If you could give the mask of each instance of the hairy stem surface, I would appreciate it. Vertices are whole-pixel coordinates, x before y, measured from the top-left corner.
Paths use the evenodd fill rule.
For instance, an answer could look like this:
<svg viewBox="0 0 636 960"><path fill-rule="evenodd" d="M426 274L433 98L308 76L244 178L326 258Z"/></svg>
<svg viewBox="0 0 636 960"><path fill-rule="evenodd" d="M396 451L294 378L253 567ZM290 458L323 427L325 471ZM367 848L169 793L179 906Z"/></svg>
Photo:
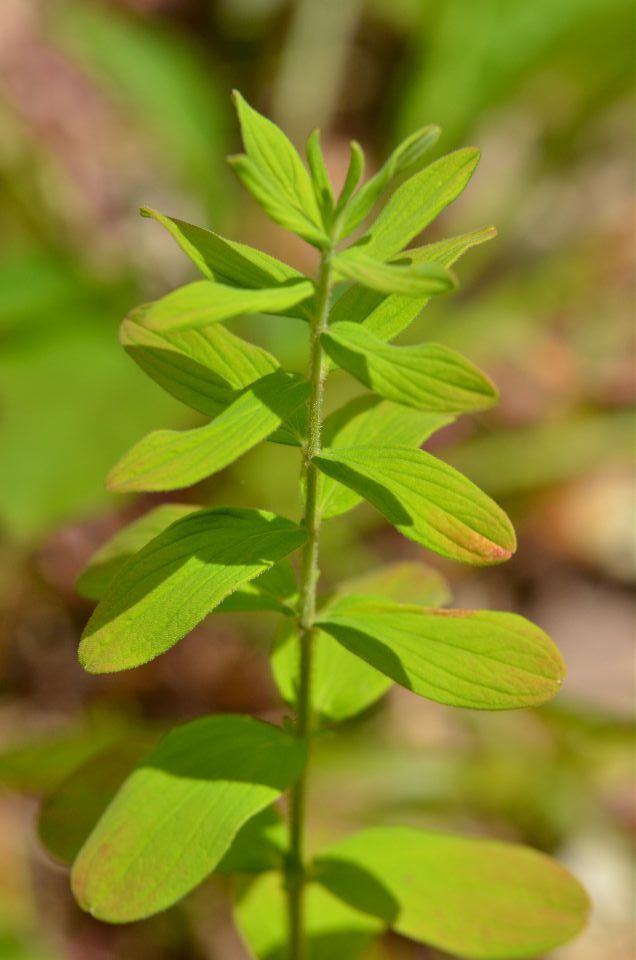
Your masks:
<svg viewBox="0 0 636 960"><path fill-rule="evenodd" d="M310 362L311 392L308 408L308 435L305 449L306 489L304 522L308 536L302 559L299 606L300 673L297 703L296 735L309 742L312 730L311 685L312 650L316 601L316 589L319 576L318 560L320 517L317 499L318 470L313 463L313 457L320 453L324 392L327 364L321 344L321 334L326 330L330 304L332 250L327 250L322 256L317 285L315 308L311 325L311 345ZM287 883L289 926L289 960L306 960L307 954L304 915L305 869L304 856L305 808L307 777L307 766L290 795L289 828L289 849Z"/></svg>

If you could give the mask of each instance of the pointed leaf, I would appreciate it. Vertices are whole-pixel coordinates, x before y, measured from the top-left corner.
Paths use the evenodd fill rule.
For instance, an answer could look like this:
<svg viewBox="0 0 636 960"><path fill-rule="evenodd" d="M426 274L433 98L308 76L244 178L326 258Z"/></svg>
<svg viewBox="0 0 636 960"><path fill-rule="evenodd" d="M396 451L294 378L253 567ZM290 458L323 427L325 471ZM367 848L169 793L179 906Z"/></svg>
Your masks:
<svg viewBox="0 0 636 960"><path fill-rule="evenodd" d="M243 142L250 165L258 175L271 181L277 193L284 198L290 208L294 208L308 224L320 231L321 217L309 176L296 150L288 138L276 124L260 114L248 104L238 91L234 91L233 96L241 128Z"/></svg>
<svg viewBox="0 0 636 960"><path fill-rule="evenodd" d="M333 191L326 166L320 143L320 130L314 130L306 142L306 155L310 169L315 196L322 216L323 223L330 225L333 217L334 207L334 198Z"/></svg>
<svg viewBox="0 0 636 960"><path fill-rule="evenodd" d="M334 258L334 267L340 276L354 281L370 289L384 293L416 297L429 296L449 292L455 285L454 277L443 267L434 263L408 263L405 257L398 263L385 263L368 256L353 246Z"/></svg>
<svg viewBox="0 0 636 960"><path fill-rule="evenodd" d="M316 879L351 906L381 918L402 935L470 960L508 960L539 957L575 936L584 927L590 904L581 886L558 862L531 848L496 841L425 832L414 828L394 826L368 829L343 840L321 855L316 864Z"/></svg>
<svg viewBox="0 0 636 960"><path fill-rule="evenodd" d="M167 650L188 633L227 596L243 584L253 579L303 544L306 533L290 521L267 512L245 509L214 508L199 511L177 521L149 543L122 568L85 628L79 650L80 663L91 673L113 672L131 668L147 662Z"/></svg>
<svg viewBox="0 0 636 960"><path fill-rule="evenodd" d="M338 722L362 712L380 698L392 685L391 679L350 652L325 632L318 630L313 638L312 667L312 710L325 722ZM271 655L271 666L278 690L285 701L296 707L300 674L300 644L295 623L287 620L279 629Z"/></svg>
<svg viewBox="0 0 636 960"><path fill-rule="evenodd" d="M307 960L361 960L368 955L368 947L384 927L384 923L350 907L318 885L309 883L305 893L305 907L308 948ZM288 960L287 940L288 936L286 896L280 874L270 873L259 878L243 890L234 911L237 927L253 955L261 960Z"/></svg>
<svg viewBox="0 0 636 960"><path fill-rule="evenodd" d="M114 578L129 559L151 540L177 520L200 509L199 507L189 504L167 503L158 506L119 531L99 548L91 557L89 562L76 581L77 593L89 599L98 600L103 597Z"/></svg>
<svg viewBox="0 0 636 960"><path fill-rule="evenodd" d="M296 780L306 759L304 744L277 728L246 716L221 715L199 719L172 730L125 782L82 848L72 871L72 889L80 906L98 919L118 923L135 921L168 908L200 883L218 864L243 824L271 803Z"/></svg>
<svg viewBox="0 0 636 960"><path fill-rule="evenodd" d="M332 326L342 321L362 324L371 332L386 341L393 339L415 319L428 302L429 297L415 298L397 294L384 295L356 284L345 292L333 306L330 317ZM402 256L419 263L436 263L447 268L451 267L467 250L492 238L497 234L493 227L489 227L417 248L406 250Z"/></svg>
<svg viewBox="0 0 636 960"><path fill-rule="evenodd" d="M487 409L497 402L498 394L495 386L478 368L459 354L442 345L428 343L416 346L393 346L385 343L361 325L343 322L329 328L322 338L326 351L339 366L347 371L363 384L381 396L416 409L456 414Z"/></svg>
<svg viewBox="0 0 636 960"><path fill-rule="evenodd" d="M351 488L368 500L405 536L441 555L475 565L487 565L507 561L516 548L514 531L506 514L485 494L460 473L424 451L395 446L359 446L339 449L325 449L314 461L323 472Z"/></svg>
<svg viewBox="0 0 636 960"><path fill-rule="evenodd" d="M166 391L188 406L210 417L216 416L232 403L244 388L279 368L278 361L266 351L237 337L219 324L206 327L171 331L156 331L148 329L142 321L148 307L139 307L122 322L119 339L131 358Z"/></svg>
<svg viewBox="0 0 636 960"><path fill-rule="evenodd" d="M356 398L326 418L323 427L323 442L326 447L335 448L355 446L360 443L400 445L418 447L435 432L453 421L452 417L439 414L429 414L403 408L373 396L365 396ZM321 515L324 519L332 518L350 510L363 500L363 496L329 476L321 475L318 484L318 499Z"/></svg>
<svg viewBox="0 0 636 960"><path fill-rule="evenodd" d="M161 430L152 432L140 441L118 461L109 474L107 484L109 489L120 492L133 491L164 491L188 487L221 470L268 436L308 398L311 386L302 376L279 370L252 384L222 413L208 425L188 431Z"/></svg>
<svg viewBox="0 0 636 960"><path fill-rule="evenodd" d="M479 161L479 151L474 148L464 148L441 158L429 165L402 184L391 197L373 225L357 245L368 255L381 260L386 260L395 255L426 228L444 209L458 197L468 183Z"/></svg>
<svg viewBox="0 0 636 960"><path fill-rule="evenodd" d="M143 318L145 326L154 331L171 331L203 326L232 318L247 313L279 313L312 296L315 290L310 280L292 280L281 286L257 290L243 289L205 280L193 282L177 289L148 305Z"/></svg>
<svg viewBox="0 0 636 960"><path fill-rule="evenodd" d="M322 229L312 223L299 208L289 202L281 192L277 183L266 174L245 155L228 157L228 162L243 185L270 218L285 229L298 235L316 247L321 248L328 242Z"/></svg>
<svg viewBox="0 0 636 960"><path fill-rule="evenodd" d="M231 286L252 289L276 287L289 281L302 279L302 274L287 264L262 251L244 244L229 240L209 230L191 224L179 219L166 216L150 208L142 207L141 212L142 216L153 218L165 228L207 279Z"/></svg>
<svg viewBox="0 0 636 960"><path fill-rule="evenodd" d="M566 671L563 661L551 639L534 624L515 614L484 611L438 610L379 601L366 597L346 597L331 605L317 620L318 625L341 643L350 651L396 682L419 695L438 702L459 707L490 710L514 709L543 703L557 694Z"/></svg>
<svg viewBox="0 0 636 960"><path fill-rule="evenodd" d="M401 143L391 154L383 166L360 190L348 206L342 228L342 235L347 236L361 223L371 211L381 195L393 179L408 170L412 170L419 165L421 159L439 137L441 131L439 127L432 125L418 130Z"/></svg>
<svg viewBox="0 0 636 960"><path fill-rule="evenodd" d="M364 172L365 160L363 150L357 141L350 141L350 158L348 167L343 186L338 199L336 207L336 215L339 215L346 207L350 198L355 190Z"/></svg>

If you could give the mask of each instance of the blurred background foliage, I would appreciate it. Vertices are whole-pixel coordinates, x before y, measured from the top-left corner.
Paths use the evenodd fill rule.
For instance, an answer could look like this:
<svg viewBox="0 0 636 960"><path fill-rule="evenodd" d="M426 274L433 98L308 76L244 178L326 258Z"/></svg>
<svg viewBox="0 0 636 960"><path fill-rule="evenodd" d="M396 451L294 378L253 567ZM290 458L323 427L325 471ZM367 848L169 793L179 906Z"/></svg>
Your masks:
<svg viewBox="0 0 636 960"><path fill-rule="evenodd" d="M319 744L313 792L316 843L370 822L406 822L521 839L553 852L580 874L596 902L591 930L557 955L562 960L631 960L634 954L633 882L634 810L632 646L634 635L633 320L633 6L630 0L113 0L2 0L0 15L0 608L0 957L7 960L167 960L246 957L229 923L226 890L212 882L181 905L147 924L112 930L81 915L71 902L65 871L41 850L34 827L38 801L96 752L209 710L246 710L271 718L281 715L265 657L274 623L229 614L209 621L171 652L138 672L97 679L83 675L75 658L77 639L91 608L74 594L73 580L95 547L158 498L116 499L104 493L103 476L124 449L151 427L195 425L196 418L143 377L117 345L117 323L131 307L191 278L191 267L157 226L136 216L142 203L258 245L310 271L313 255L269 223L236 187L223 159L239 145L228 97L233 86L282 124L298 143L319 124L333 178L342 180L351 136L361 141L373 166L400 136L427 122L443 126L442 152L471 142L482 148L483 160L471 188L430 230L430 239L495 222L500 236L461 263L459 293L433 301L403 339L434 339L460 348L496 378L503 396L498 409L441 431L433 446L504 504L520 531L520 554L504 568L483 573L438 564L451 579L458 604L518 610L552 633L569 662L570 680L553 706L503 717L445 710L396 689L377 708ZM264 506L297 516L296 452L267 444L187 496L195 502ZM325 583L386 560L417 554L362 506L348 520L325 527ZM250 317L234 327L277 352L288 367L304 368L306 329L292 321ZM383 957L399 960L441 956L393 937L383 945ZM328 386L331 408L346 400L352 387L337 373Z"/></svg>

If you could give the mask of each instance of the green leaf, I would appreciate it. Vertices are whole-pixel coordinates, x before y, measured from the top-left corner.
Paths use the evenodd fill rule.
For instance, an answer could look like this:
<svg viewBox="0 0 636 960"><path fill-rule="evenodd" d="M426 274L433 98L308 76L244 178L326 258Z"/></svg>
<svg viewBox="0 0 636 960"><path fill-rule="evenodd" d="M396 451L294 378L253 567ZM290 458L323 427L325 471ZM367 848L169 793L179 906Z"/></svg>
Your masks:
<svg viewBox="0 0 636 960"><path fill-rule="evenodd" d="M279 313L312 296L315 290L311 281L304 279L290 281L278 287L257 290L243 289L205 280L192 282L173 291L146 306L143 316L144 325L153 330L163 332L199 327L229 319L248 313Z"/></svg>
<svg viewBox="0 0 636 960"><path fill-rule="evenodd" d="M390 679L352 653L322 630L317 630L314 640L314 651L312 663L312 708L327 722L340 721L360 713L382 696L392 684ZM335 595L321 604L320 617L324 618L341 599L351 594L365 593L379 599L439 606L450 601L450 591L448 585L437 571L420 563L407 562L393 564L341 582ZM278 689L283 699L292 705L296 704L300 670L299 643L293 624L283 624L276 637L271 658L272 668Z"/></svg>
<svg viewBox="0 0 636 960"><path fill-rule="evenodd" d="M298 597L297 584L293 569L289 561L285 560L274 565L256 580L246 584L241 588L231 594L217 606L214 613L271 611L290 616L295 615L295 607Z"/></svg>
<svg viewBox="0 0 636 960"><path fill-rule="evenodd" d="M283 868L288 842L286 825L275 807L269 806L250 820L239 830L228 851L215 868L216 874L256 874Z"/></svg>
<svg viewBox="0 0 636 960"><path fill-rule="evenodd" d="M333 217L334 207L334 195L320 144L320 130L314 130L306 142L306 154L311 173L314 191L321 214L323 225L330 226Z"/></svg>
<svg viewBox="0 0 636 960"><path fill-rule="evenodd" d="M169 649L190 631L228 595L301 546L306 538L305 532L288 520L267 512L245 509L214 508L199 511L177 521L151 541L121 569L86 626L79 649L80 663L90 673L115 672L143 664Z"/></svg>
<svg viewBox="0 0 636 960"><path fill-rule="evenodd" d="M254 110L238 92L234 91L233 96L241 128L243 141L247 156L231 158L232 163L243 182L274 220L298 233L310 242L322 243L326 239L321 227L321 216L309 176L294 146L277 125Z"/></svg>
<svg viewBox="0 0 636 960"><path fill-rule="evenodd" d="M406 262L394 263L385 263L368 256L353 246L334 258L334 268L340 276L354 281L370 289L388 294L398 294L415 297L430 296L447 292L455 287L454 277L443 267L434 263L410 263Z"/></svg>
<svg viewBox="0 0 636 960"><path fill-rule="evenodd" d="M143 317L148 307L138 307L124 320L120 329L120 341L131 358L166 391L188 406L210 417L215 417L233 402L244 388L279 368L278 361L268 352L237 337L219 324L206 327L171 331L153 331L144 326Z"/></svg>
<svg viewBox="0 0 636 960"><path fill-rule="evenodd" d="M308 942L308 960L360 960L367 955L368 947L385 926L383 922L351 908L317 884L308 883L305 893L305 907ZM244 889L234 910L237 927L253 954L261 960L288 960L287 936L286 896L280 874L270 873L259 878Z"/></svg>
<svg viewBox="0 0 636 960"><path fill-rule="evenodd" d="M386 296L356 284L345 292L333 306L330 317L332 326L342 321L361 323L371 332L386 341L393 339L416 319L430 298L416 298L395 294ZM435 263L447 268L451 266L470 248L493 238L497 234L493 227L488 227L479 230L406 251L400 255L418 263Z"/></svg>
<svg viewBox="0 0 636 960"><path fill-rule="evenodd" d="M421 233L444 209L458 197L468 183L479 161L479 151L474 148L465 148L438 159L402 184L391 197L370 229L356 245L368 255L379 260L386 260L398 253L415 237Z"/></svg>
<svg viewBox="0 0 636 960"><path fill-rule="evenodd" d="M303 275L287 264L262 251L244 244L226 239L211 231L176 218L168 217L148 207L141 207L142 216L152 218L163 226L207 279L239 288L258 289L278 286L287 282L302 279Z"/></svg>
<svg viewBox="0 0 636 960"><path fill-rule="evenodd" d="M422 157L437 140L441 132L439 127L432 125L418 130L401 143L391 154L383 166L360 190L348 206L342 228L342 235L347 236L361 223L371 211L381 195L393 179L408 170L418 166Z"/></svg>
<svg viewBox="0 0 636 960"><path fill-rule="evenodd" d="M295 207L288 203L281 193L277 184L267 176L244 155L228 157L228 162L243 185L272 220L287 230L296 234L318 248L322 248L327 241L325 235L318 227L314 227L306 217Z"/></svg>
<svg viewBox="0 0 636 960"><path fill-rule="evenodd" d="M121 570L127 561L155 537L179 518L202 508L196 506L169 503L160 505L121 530L99 548L77 580L76 588L81 595L96 601L101 600L106 593L113 579ZM281 561L259 576L257 580L244 585L225 598L215 609L215 613L270 610L291 616L297 597L297 586L292 567L288 561Z"/></svg>
<svg viewBox="0 0 636 960"><path fill-rule="evenodd" d="M418 447L435 432L453 421L453 417L439 414L428 414L413 410L407 410L392 403L372 396L362 396L354 399L325 419L322 432L324 446L331 448L352 447L362 442L377 445L383 444L411 446ZM318 482L318 502L322 517L327 520L350 510L363 500L363 496L329 476L321 475Z"/></svg>
<svg viewBox="0 0 636 960"><path fill-rule="evenodd" d="M349 905L381 918L402 935L470 960L508 960L539 957L575 936L584 927L590 903L580 884L557 862L536 850L492 840L468 838L398 826L368 829L343 840L318 857L315 878Z"/></svg>
<svg viewBox="0 0 636 960"><path fill-rule="evenodd" d="M329 635L319 630L313 638L312 669L312 710L325 722L338 722L353 716L368 708L384 694L393 683L386 676L351 653ZM277 634L270 660L275 681L281 697L289 704L296 706L300 676L300 645L295 623L288 621L282 624Z"/></svg>
<svg viewBox="0 0 636 960"><path fill-rule="evenodd" d="M363 384L381 396L399 403L422 410L455 414L487 409L495 404L498 398L497 388L476 366L454 351L444 346L432 343L414 346L391 346L359 324L342 322L330 328L322 337L324 347L331 358Z"/></svg>
<svg viewBox="0 0 636 960"><path fill-rule="evenodd" d="M334 597L321 607L321 617L331 608L334 601L339 602L341 598L354 594L407 604L415 604L431 607L442 607L451 601L451 592L449 584L437 570L423 563L410 561L400 561L377 568L352 578L348 578L337 585Z"/></svg>
<svg viewBox="0 0 636 960"><path fill-rule="evenodd" d="M489 710L513 709L541 704L557 694L565 673L565 666L558 650L548 636L534 624L515 614L485 611L437 610L411 605L377 601L367 597L343 597L318 616L317 624L353 653L396 682L419 695L438 702L459 707Z"/></svg>
<svg viewBox="0 0 636 960"><path fill-rule="evenodd" d="M302 404L306 402L310 389L309 383L299 375L279 370L253 383L211 423L203 427L185 431L162 430L154 431L140 441L118 461L109 474L107 483L108 489L120 492L137 491L164 491L188 487L221 470L268 436Z"/></svg>
<svg viewBox="0 0 636 960"><path fill-rule="evenodd" d="M98 919L119 923L142 919L169 907L198 885L219 863L241 826L271 803L296 780L306 760L304 744L277 728L246 716L221 715L199 719L172 730L122 786L80 852L72 872L72 888L79 905Z"/></svg>
<svg viewBox="0 0 636 960"><path fill-rule="evenodd" d="M158 506L119 531L99 548L91 557L87 565L77 578L76 589L79 594L91 600L99 600L104 595L113 579L127 561L152 539L177 520L200 509L199 507L189 504L167 503Z"/></svg>
<svg viewBox="0 0 636 960"><path fill-rule="evenodd" d="M395 446L365 446L325 449L314 461L323 472L351 488L370 502L405 536L443 556L474 565L489 565L506 561L516 549L515 534L509 519L498 505L460 473L424 451Z"/></svg>
<svg viewBox="0 0 636 960"><path fill-rule="evenodd" d="M102 815L123 783L153 746L149 741L127 739L113 744L106 749L97 752L75 770L44 799L38 818L38 836L43 845L54 858L67 865L71 865ZM251 819L239 830L228 851L215 868L215 873L256 873L280 868L286 845L286 830L279 813L272 807L268 807Z"/></svg>
<svg viewBox="0 0 636 960"><path fill-rule="evenodd" d="M350 141L350 159L345 179L336 207L336 214L337 216L345 209L363 174L365 162L364 153L357 141Z"/></svg>
<svg viewBox="0 0 636 960"><path fill-rule="evenodd" d="M127 739L97 752L70 774L43 802L38 819L38 835L43 845L54 858L70 866L90 833L126 777L133 771L152 746L147 740Z"/></svg>

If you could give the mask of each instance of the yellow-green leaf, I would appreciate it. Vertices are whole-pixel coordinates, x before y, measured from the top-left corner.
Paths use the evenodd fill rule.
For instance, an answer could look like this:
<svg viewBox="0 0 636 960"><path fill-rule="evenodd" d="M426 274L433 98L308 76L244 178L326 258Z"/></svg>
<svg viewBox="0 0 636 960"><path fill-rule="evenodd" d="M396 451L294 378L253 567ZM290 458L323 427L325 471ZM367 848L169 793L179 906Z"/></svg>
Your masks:
<svg viewBox="0 0 636 960"><path fill-rule="evenodd" d="M307 534L291 521L271 513L247 509L213 508L198 511L177 521L152 540L121 569L85 627L78 654L82 666L91 673L115 672L143 664L169 649L189 632L227 596L243 584L253 579L303 544Z"/></svg>
<svg viewBox="0 0 636 960"><path fill-rule="evenodd" d="M318 616L317 624L354 654L394 681L423 697L457 707L490 710L513 709L541 704L555 696L565 675L565 666L557 647L540 628L517 614L485 611L442 610L376 600L371 597L351 596L340 599Z"/></svg>
<svg viewBox="0 0 636 960"><path fill-rule="evenodd" d="M467 960L517 960L540 957L575 936L584 927L589 909L589 900L577 880L556 861L531 848L496 841L428 832L407 827L393 826L366 830L344 839L319 856L314 873L319 882L349 905L380 918L400 934Z"/></svg>
<svg viewBox="0 0 636 960"><path fill-rule="evenodd" d="M142 322L148 306L135 309L123 322L120 329L120 340L129 356L166 391L186 405L210 417L216 416L234 401L244 388L279 368L279 362L266 351L237 337L218 323L206 327L169 331L156 331L148 329Z"/></svg>
<svg viewBox="0 0 636 960"><path fill-rule="evenodd" d="M412 297L426 297L447 292L453 289L456 284L453 276L447 269L435 263L423 263L409 262L406 256L394 263L387 263L374 259L354 246L335 256L333 263L337 276L359 283L364 287L386 294L396 294Z"/></svg>
<svg viewBox="0 0 636 960"><path fill-rule="evenodd" d="M309 383L302 376L279 370L253 383L211 423L203 427L185 431L163 430L154 431L140 441L118 461L109 474L107 482L108 488L119 492L138 491L166 491L188 487L223 469L268 436L301 405L306 402L310 389Z"/></svg>
<svg viewBox="0 0 636 960"><path fill-rule="evenodd" d="M453 421L453 416L421 412L402 408L393 403L369 395L356 398L326 418L323 427L323 442L326 447L333 448L348 447L363 443L401 445L418 447L435 432ZM363 496L330 476L320 475L318 483L318 500L321 516L326 519L340 515L354 507L363 500Z"/></svg>
<svg viewBox="0 0 636 960"><path fill-rule="evenodd" d="M135 921L164 910L183 897L214 870L243 824L270 804L296 780L306 760L304 743L278 728L246 716L220 715L199 719L174 729L126 780L82 848L72 870L72 888L79 905L98 919L119 923Z"/></svg>
<svg viewBox="0 0 636 960"><path fill-rule="evenodd" d="M395 446L364 446L325 449L314 461L324 473L352 489L371 503L405 536L441 555L475 565L488 565L507 561L516 548L515 534L509 519L498 505L460 473L426 452Z"/></svg>
<svg viewBox="0 0 636 960"><path fill-rule="evenodd" d="M372 226L356 245L368 255L379 260L387 260L402 250L418 235L451 203L458 197L469 181L479 161L479 151L474 148L463 148L438 159L410 178L395 191Z"/></svg>
<svg viewBox="0 0 636 960"><path fill-rule="evenodd" d="M322 337L326 351L335 362L363 384L384 398L421 410L455 414L484 410L494 405L499 397L493 382L473 364L456 352L442 345L431 343L412 346L394 346L386 343L359 324L342 322L331 327Z"/></svg>
<svg viewBox="0 0 636 960"><path fill-rule="evenodd" d="M148 328L158 331L171 331L203 326L232 318L246 313L268 313L279 314L314 295L313 283L306 279L288 281L277 287L257 289L244 289L205 280L197 281L178 288L146 306L143 319Z"/></svg>

